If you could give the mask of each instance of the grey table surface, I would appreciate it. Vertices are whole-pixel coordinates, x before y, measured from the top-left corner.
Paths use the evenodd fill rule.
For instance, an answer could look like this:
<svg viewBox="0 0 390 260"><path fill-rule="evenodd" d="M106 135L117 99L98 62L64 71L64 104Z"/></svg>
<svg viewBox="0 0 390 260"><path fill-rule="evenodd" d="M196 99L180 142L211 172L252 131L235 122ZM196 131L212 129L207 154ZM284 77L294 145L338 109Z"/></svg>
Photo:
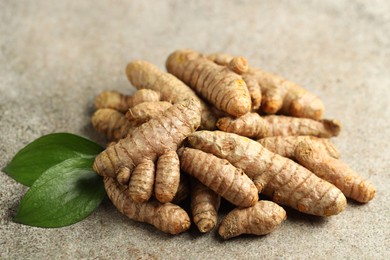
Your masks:
<svg viewBox="0 0 390 260"><path fill-rule="evenodd" d="M127 93L135 91L124 75L125 64L134 59L143 59L153 62L163 69L166 56L177 48L191 48L204 52L222 51L248 57L251 64L282 75L303 85L322 98L326 106L326 117L339 119L343 124L343 132L334 141L341 151L343 160L365 177L370 179L378 189L376 198L364 206L349 201L347 209L339 215L324 219L301 214L287 209L288 219L281 228L269 235L261 237L245 236L223 242L215 232L203 235L194 228L179 236L165 235L148 225L131 221L116 211L109 201L105 201L94 213L82 222L61 229L45 229L23 226L12 221L21 197L28 189L0 172L0 259L73 259L78 258L101 259L197 259L201 258L250 259L267 258L314 259L385 259L390 257L390 194L389 190L390 92L390 5L388 1L339 0L315 1L91 1L2 0L0 5L0 168L4 167L18 150L40 136L54 132L69 132L81 135L98 142L103 141L91 127L90 120L95 96L102 90L113 89Z"/></svg>

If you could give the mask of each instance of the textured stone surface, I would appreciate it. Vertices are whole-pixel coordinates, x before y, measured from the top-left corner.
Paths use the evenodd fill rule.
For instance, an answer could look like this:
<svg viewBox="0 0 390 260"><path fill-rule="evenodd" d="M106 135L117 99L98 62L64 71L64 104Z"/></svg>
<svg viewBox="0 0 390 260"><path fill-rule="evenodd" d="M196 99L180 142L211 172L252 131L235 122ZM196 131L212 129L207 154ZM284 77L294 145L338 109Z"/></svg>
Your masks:
<svg viewBox="0 0 390 260"><path fill-rule="evenodd" d="M127 62L133 59L146 59L163 68L167 55L177 48L188 47L205 52L223 51L247 56L252 64L276 72L305 86L321 97L327 107L326 116L340 119L345 127L335 142L342 152L342 158L377 187L377 197L366 206L350 202L345 212L337 216L326 219L307 216L287 209L288 219L280 229L265 237L245 236L222 243L215 231L203 236L193 228L188 232L174 238L161 233L150 226L130 221L118 213L108 201L104 202L95 213L80 223L62 229L43 229L24 226L12 222L19 200L27 189L0 172L0 259L107 258L119 259L124 258L221 258L305 258L326 259L340 257L346 258L383 259L390 257L390 204L389 181L390 91L390 5L388 1L339 0L325 1L106 1L27 1L0 1L0 167L4 167L18 150L41 135L61 131L72 132L102 142L89 123L94 96L104 89L113 89L128 93L134 92L123 73Z"/></svg>

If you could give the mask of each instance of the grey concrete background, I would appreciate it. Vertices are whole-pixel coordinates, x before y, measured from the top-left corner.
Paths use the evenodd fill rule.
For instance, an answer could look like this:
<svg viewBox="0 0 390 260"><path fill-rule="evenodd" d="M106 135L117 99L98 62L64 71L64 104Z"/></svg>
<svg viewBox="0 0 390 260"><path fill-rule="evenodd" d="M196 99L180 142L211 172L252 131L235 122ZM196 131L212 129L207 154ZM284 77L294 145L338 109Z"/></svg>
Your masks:
<svg viewBox="0 0 390 260"><path fill-rule="evenodd" d="M174 259L223 258L230 259L287 258L294 259L315 258L384 259L390 257L390 205L389 180L390 92L390 5L388 1L339 0L325 1L86 1L26 1L1 0L0 8L0 168L4 167L16 152L28 143L45 134L63 131L75 133L102 142L89 123L95 95L108 88L130 93L134 91L123 74L126 63L133 59L145 59L163 68L167 55L175 49L187 47L206 52L222 51L247 56L252 64L280 74L305 86L322 98L327 108L326 117L341 119L344 126L342 133L334 141L341 150L343 159L377 186L377 197L366 206L349 202L347 209L339 215L325 219L307 216L288 209L288 219L279 230L267 236L259 237L246 236L224 242L213 232L202 236L195 229L176 237L163 234L148 225L133 222L118 213L107 200L90 217L75 225L59 229L43 229L24 226L11 222L19 201L27 189L0 172L0 259L64 259L68 258L111 259L129 258L138 259Z"/></svg>

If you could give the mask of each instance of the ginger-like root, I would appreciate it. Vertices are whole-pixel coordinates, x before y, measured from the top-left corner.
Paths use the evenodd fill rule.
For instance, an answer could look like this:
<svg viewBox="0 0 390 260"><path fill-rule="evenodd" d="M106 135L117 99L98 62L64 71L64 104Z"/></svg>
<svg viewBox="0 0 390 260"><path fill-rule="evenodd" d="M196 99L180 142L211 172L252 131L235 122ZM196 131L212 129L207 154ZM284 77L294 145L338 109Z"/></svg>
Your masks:
<svg viewBox="0 0 390 260"><path fill-rule="evenodd" d="M189 181L186 175L187 174L181 173L180 176L179 186L175 195L173 199L172 198L172 203L176 204L180 204L182 202L188 197L190 196L190 186Z"/></svg>
<svg viewBox="0 0 390 260"><path fill-rule="evenodd" d="M121 167L127 167L131 173L135 167L145 160L149 160L155 162L157 158L168 151L176 151L178 147L187 136L197 129L200 123L200 105L198 101L191 99L174 105L163 113L158 118L154 118L135 129L125 138L121 139L114 145L109 147L95 158L93 167L94 171L100 175L116 178L118 171Z"/></svg>
<svg viewBox="0 0 390 260"><path fill-rule="evenodd" d="M258 201L254 206L246 208L237 208L231 211L223 220L219 228L219 233L223 239L228 239L244 234L265 235L277 229L286 218L286 213L284 209L275 203L268 201Z"/></svg>
<svg viewBox="0 0 390 260"><path fill-rule="evenodd" d="M300 142L309 142L315 147L316 151L320 151L332 157L337 159L340 157L340 153L336 147L329 139L325 138L319 138L311 136L277 136L275 137L268 137L257 140L260 144L272 152L276 153L280 155L291 159L295 159L295 151L297 147Z"/></svg>
<svg viewBox="0 0 390 260"><path fill-rule="evenodd" d="M193 218L194 223L198 228L200 232L204 233L210 231L216 226L217 222L218 215L217 215L220 204L220 196L210 189L205 186L194 178L191 178L191 210Z"/></svg>
<svg viewBox="0 0 390 260"><path fill-rule="evenodd" d="M178 50L171 54L166 61L166 66L168 71L180 79L189 86L195 90L199 95L219 109L233 116L241 116L249 112L251 108L251 99L246 85L241 76L222 66L220 66L211 61L201 54L191 50Z"/></svg>
<svg viewBox="0 0 390 260"><path fill-rule="evenodd" d="M226 64L227 68L236 73L242 76L243 79L247 86L251 99L252 106L252 110L255 111L259 109L261 105L261 100L262 96L261 93L261 89L257 79L254 75L248 72L249 67L248 62L246 58L240 56L236 57L232 57L230 56L226 57L208 56L209 59L213 61L217 64L222 65ZM228 59L222 62L214 59L219 59L217 58Z"/></svg>
<svg viewBox="0 0 390 260"><path fill-rule="evenodd" d="M196 149L187 148L183 148L179 153L181 164L181 168L183 171L196 178L203 184L236 206L247 207L254 205L258 200L258 192L255 185L241 169L235 167L226 160L218 158L215 156Z"/></svg>
<svg viewBox="0 0 390 260"><path fill-rule="evenodd" d="M235 56L225 53L214 53L207 55L207 58L219 65L226 66L228 66L232 61L235 57ZM246 73L249 69L249 65L246 66L248 67L244 73Z"/></svg>
<svg viewBox="0 0 390 260"><path fill-rule="evenodd" d="M133 201L139 203L144 202L149 200L152 195L153 191L153 186L155 178L155 166L153 160L144 159L141 163L137 165L131 175L128 186L129 186L129 195ZM117 179L119 183L119 179L120 175L118 171Z"/></svg>
<svg viewBox="0 0 390 260"><path fill-rule="evenodd" d="M116 179L119 184L124 185L128 185L129 181L130 181L131 173L129 168L125 167L122 167L118 169L118 173ZM114 145L113 143L112 145Z"/></svg>
<svg viewBox="0 0 390 260"><path fill-rule="evenodd" d="M260 87L257 80L253 75L249 74L243 74L242 77L246 84L251 98L252 106L252 111L256 111L260 108L261 104L262 96Z"/></svg>
<svg viewBox="0 0 390 260"><path fill-rule="evenodd" d="M321 179L305 168L291 160L271 152L266 149L257 142L248 138L234 134L218 131L197 131L187 138L189 146L211 153L221 158L226 159L235 166L243 170L253 181L259 191L272 198L272 200L281 205L286 205L305 213L320 216L326 216L335 215L341 212L346 207L346 199L342 192L332 184L326 181Z"/></svg>
<svg viewBox="0 0 390 260"><path fill-rule="evenodd" d="M127 136L129 132L133 130L137 127L148 121L153 118L160 116L165 110L172 106L171 103L163 101L158 101L154 102L144 102L137 105L129 109L125 116L116 110L108 108L103 108L96 111L92 117L92 124L97 131L105 136L107 140L112 141L117 141Z"/></svg>
<svg viewBox="0 0 390 260"><path fill-rule="evenodd" d="M174 197L178 190L180 179L180 163L179 158L176 151L169 151L160 156L157 162L157 166L154 191L156 199L163 203L172 201Z"/></svg>
<svg viewBox="0 0 390 260"><path fill-rule="evenodd" d="M129 107L130 108L131 108L139 104L146 102L156 102L161 100L161 95L159 92L149 89L139 89L132 95L128 98L127 103Z"/></svg>
<svg viewBox="0 0 390 260"><path fill-rule="evenodd" d="M137 105L129 109L125 115L128 120L129 121L132 128L138 127L139 126L153 118L160 116L163 112L172 106L172 104L168 102L164 101L158 101L156 102L144 102Z"/></svg>
<svg viewBox="0 0 390 260"><path fill-rule="evenodd" d="M337 149L328 139L318 138L307 136L288 136L286 137L270 137L258 140L259 143L269 150L278 154L295 160L306 168L308 169L319 177L333 184L342 191L345 196L360 202L365 203L374 198L375 194L375 188L369 181L365 180L343 162L339 160L339 153Z"/></svg>
<svg viewBox="0 0 390 260"><path fill-rule="evenodd" d="M250 113L238 118L224 117L217 120L217 127L221 130L228 132L235 133L243 136L257 139L266 137L277 136L295 136L306 135L327 138L337 136L341 129L341 123L337 120L328 120L324 119L319 121L307 118L300 118L274 115L261 117L258 113Z"/></svg>
<svg viewBox="0 0 390 260"><path fill-rule="evenodd" d="M233 57L228 64L227 67L234 72L240 75L242 75L248 72L249 67L248 66L248 62L246 58L239 56L237 57Z"/></svg>
<svg viewBox="0 0 390 260"><path fill-rule="evenodd" d="M92 117L92 124L97 131L105 136L108 141L117 141L125 137L128 133L131 128L131 125L124 115L116 110L109 108L101 108L96 111Z"/></svg>
<svg viewBox="0 0 390 260"><path fill-rule="evenodd" d="M308 118L298 118L283 116L278 116L272 115L270 116L265 116L264 118L268 123L270 127L269 130L269 136L276 136L299 135L307 135L324 138L328 138L338 136L341 130L341 124L339 120L333 119L328 119L316 120Z"/></svg>
<svg viewBox="0 0 390 260"><path fill-rule="evenodd" d="M310 118L316 120L322 119L325 110L322 101L315 95L295 83L269 72L259 69L254 69L253 74L257 77L262 90L263 97L262 102L262 111L272 114L279 112L286 115L297 117Z"/></svg>
<svg viewBox="0 0 390 260"><path fill-rule="evenodd" d="M201 123L200 128L203 129L211 130L215 129L216 118L206 103L197 96L194 91L173 75L172 74L163 72L154 65L145 61L133 61L126 66L126 74L132 85L138 89L151 89L160 93L161 95L161 100L170 102L174 104L186 99L195 99L199 101L201 106Z"/></svg>
<svg viewBox="0 0 390 260"><path fill-rule="evenodd" d="M275 74L257 68L249 67L247 73L256 77L261 88L262 100L261 111L270 114L274 114L278 112L289 116L309 118L317 120L322 119L325 110L322 101L315 95L293 82L287 80ZM214 54L208 55L208 58L221 65L228 65L235 56L223 53L216 53Z"/></svg>
<svg viewBox="0 0 390 260"><path fill-rule="evenodd" d="M262 118L259 114L255 113L250 113L238 118L226 117L222 117L218 120L216 125L220 130L233 133L252 138L260 138L268 136L270 126L269 125L266 120Z"/></svg>
<svg viewBox="0 0 390 260"><path fill-rule="evenodd" d="M167 203L163 204L155 200L139 203L134 202L129 196L126 187L119 184L113 179L108 177L104 177L104 185L107 195L118 210L129 218L136 221L143 222L153 225L158 229L166 233L173 234L179 234L189 229L190 225L190 219L187 213L181 208L175 204Z"/></svg>
<svg viewBox="0 0 390 260"><path fill-rule="evenodd" d="M376 189L368 180L365 180L347 165L341 161L330 156L329 156L317 148L313 142L301 142L296 146L295 156L296 160L305 167L314 173L319 177L332 183L342 191L346 197L348 197L362 203L366 203L375 197Z"/></svg>
<svg viewBox="0 0 390 260"><path fill-rule="evenodd" d="M114 109L120 112L124 113L130 108L134 106L143 102L152 102L160 100L160 94L155 91L147 89L140 89L130 96L129 95L125 95L116 91L103 91L96 97L95 101L95 105L97 109L105 108L109 108Z"/></svg>

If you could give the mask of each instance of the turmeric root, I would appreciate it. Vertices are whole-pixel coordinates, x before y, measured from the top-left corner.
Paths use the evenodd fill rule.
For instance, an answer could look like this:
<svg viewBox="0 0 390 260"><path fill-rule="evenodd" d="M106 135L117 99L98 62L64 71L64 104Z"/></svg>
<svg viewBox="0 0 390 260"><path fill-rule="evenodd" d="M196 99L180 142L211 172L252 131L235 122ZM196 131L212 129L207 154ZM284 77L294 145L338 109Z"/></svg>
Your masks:
<svg viewBox="0 0 390 260"><path fill-rule="evenodd" d="M374 198L376 191L375 187L367 180L365 180L354 171L347 165L341 161L330 156L329 156L317 148L313 142L300 142L297 146L295 153L295 157L297 161L321 178L333 184L343 192L345 196L353 199L359 202L366 203Z"/></svg>
<svg viewBox="0 0 390 260"><path fill-rule="evenodd" d="M199 180L203 184L236 206L247 207L254 205L258 200L258 192L255 185L253 183L245 174L242 170L233 166L226 160L218 158L214 155L203 152L199 150L188 148L183 148L180 152L181 169L185 172Z"/></svg>
<svg viewBox="0 0 390 260"><path fill-rule="evenodd" d="M321 100L316 96L307 90L295 83L287 80L279 76L257 68L249 67L248 72L256 77L261 88L262 100L261 111L269 114L273 114L280 112L285 115L308 118L317 120L321 119L324 113L324 106ZM234 58L230 54L217 53L207 56L216 63L222 65L227 65Z"/></svg>
<svg viewBox="0 0 390 260"><path fill-rule="evenodd" d="M339 135L341 127L339 120L328 120L324 119L319 121L307 118L299 118L283 116L274 116L276 115L262 117L256 113L249 113L236 119L229 117L220 118L217 122L217 127L221 130L228 132L235 133L243 136L257 139L272 136L292 136L307 135L327 138Z"/></svg>
<svg viewBox="0 0 390 260"><path fill-rule="evenodd" d="M150 89L139 89L141 90L137 90L134 94L129 97L127 101L129 108L131 108L135 106L144 102L156 102L161 100L161 95L160 93Z"/></svg>
<svg viewBox="0 0 390 260"><path fill-rule="evenodd" d="M319 120L319 121L308 118L298 118L283 116L276 116L272 115L270 116L265 116L264 118L270 126L269 132L271 136L301 135L308 135L317 137L328 138L338 136L341 130L341 124L338 120L332 119L331 120L325 119ZM291 130L288 129L290 126Z"/></svg>
<svg viewBox="0 0 390 260"><path fill-rule="evenodd" d="M127 167L131 173L135 167L145 160L149 160L155 162L157 158L168 151L176 151L178 147L186 137L194 131L200 125L200 105L198 101L191 99L179 103L166 110L160 117L154 118L135 129L125 138L121 139L114 145L109 147L95 158L93 169L100 175L116 178L118 171L121 167Z"/></svg>
<svg viewBox="0 0 390 260"><path fill-rule="evenodd" d="M190 146L203 151L211 153L221 158L226 159L238 168L242 169L253 181L259 191L272 198L276 203L289 206L302 212L319 216L328 216L340 213L346 207L346 199L339 189L333 185L321 179L305 168L291 160L271 152L264 148L258 142L235 134L218 131L198 131L189 136L187 140Z"/></svg>
<svg viewBox="0 0 390 260"><path fill-rule="evenodd" d="M156 199L163 203L172 201L174 197L178 190L180 179L180 163L179 158L176 151L169 151L165 153L158 158L154 190Z"/></svg>
<svg viewBox="0 0 390 260"><path fill-rule="evenodd" d="M120 167L118 170L118 174L116 178L119 184L124 185L128 185L128 184L130 180L131 173L129 168L125 167Z"/></svg>
<svg viewBox="0 0 390 260"><path fill-rule="evenodd" d="M307 136L288 136L286 137L270 137L258 140L265 148L282 156L297 160L302 165L311 171L319 177L333 184L341 190L345 196L364 203L372 199L375 195L375 189L371 183L365 180L341 161L339 159L339 153L334 145L327 139L318 138Z"/></svg>
<svg viewBox="0 0 390 260"><path fill-rule="evenodd" d="M216 117L211 111L207 104L200 99L191 88L190 88L181 81L171 74L163 72L154 65L145 61L133 61L127 65L126 74L132 85L138 89L151 89L160 93L161 95L161 100L170 102L174 104L186 99L195 99L200 102L202 112L201 117L202 119L200 128L203 129L211 130L215 129Z"/></svg>
<svg viewBox="0 0 390 260"><path fill-rule="evenodd" d="M194 224L198 227L199 231L203 233L211 231L215 227L217 223L217 214L220 204L220 196L193 178L191 181L191 210L193 218Z"/></svg>
<svg viewBox="0 0 390 260"><path fill-rule="evenodd" d="M228 66L232 61L235 57L235 56L225 53L213 53L208 55L207 54L207 58L212 61L219 65L226 66ZM247 67L246 71L243 72L246 73L247 73L249 69L249 65L247 65Z"/></svg>
<svg viewBox="0 0 390 260"><path fill-rule="evenodd" d="M221 130L227 132L235 133L244 136L254 138L260 138L268 136L270 126L269 125L266 120L256 113L249 113L239 118L223 117L218 120L216 126Z"/></svg>
<svg viewBox="0 0 390 260"><path fill-rule="evenodd" d="M251 99L252 106L252 110L255 111L259 109L261 105L261 91L260 86L256 77L252 74L248 72L249 66L246 58L242 57L230 57L232 56L225 57L209 56L208 58L214 61L219 58L226 59L222 62L220 61L216 61L217 64L222 65L226 64L227 67L232 71L242 76L243 79L247 86Z"/></svg>
<svg viewBox="0 0 390 260"><path fill-rule="evenodd" d="M133 130L137 127L148 121L152 118L159 116L164 111L168 108L172 106L169 102L159 101L155 102L144 102L137 105L129 109L125 116L116 110L107 108L98 109L94 114L92 118L92 124L97 131L102 134L110 141L117 141L125 137L129 132Z"/></svg>
<svg viewBox="0 0 390 260"><path fill-rule="evenodd" d="M124 113L130 108L134 106L143 102L151 102L160 100L160 94L155 91L146 89L142 89L137 91L131 96L125 95L116 91L104 91L97 96L95 101L95 105L97 109L105 108L109 108L114 109L120 112Z"/></svg>
<svg viewBox="0 0 390 260"><path fill-rule="evenodd" d="M124 115L116 110L109 108L101 108L96 111L92 117L92 124L97 131L102 134L106 137L108 141L117 141L125 137L128 133L131 126L130 122L129 122Z"/></svg>
<svg viewBox="0 0 390 260"><path fill-rule="evenodd" d="M163 204L155 200L141 203L134 203L129 196L125 186L120 185L113 179L105 176L104 180L104 184L107 195L118 210L129 218L136 221L143 222L153 225L158 229L166 233L173 234L179 234L190 228L190 219L187 213L181 208L175 204L167 203Z"/></svg>
<svg viewBox="0 0 390 260"><path fill-rule="evenodd" d="M155 166L153 160L144 159L141 163L137 165L131 175L128 186L129 186L128 192L130 196L133 201L139 203L148 201L152 195L153 191L153 186L155 178ZM120 172L118 172L117 179L119 183Z"/></svg>
<svg viewBox="0 0 390 260"><path fill-rule="evenodd" d="M234 72L240 75L242 75L248 72L249 67L248 66L248 62L246 58L240 56L238 57L233 57L227 65L228 68Z"/></svg>
<svg viewBox="0 0 390 260"><path fill-rule="evenodd" d="M249 112L251 108L251 99L246 85L241 76L222 66L220 66L211 61L204 56L192 50L178 50L171 54L166 61L167 70L195 90L195 92L219 109L229 114L237 117L245 114Z"/></svg>
<svg viewBox="0 0 390 260"><path fill-rule="evenodd" d="M180 175L180 179L178 188L176 193L173 199L172 198L172 203L177 204L179 204L185 200L190 194L190 186L189 181L186 175L187 174L181 173Z"/></svg>
<svg viewBox="0 0 390 260"><path fill-rule="evenodd" d="M323 138L319 138L311 136L278 136L276 137L268 137L258 140L259 143L270 151L291 159L295 159L295 151L297 147L300 142L309 142L316 147L316 151L320 151L325 153L330 156L337 159L340 157L340 153L333 143L329 139Z"/></svg>
<svg viewBox="0 0 390 260"><path fill-rule="evenodd" d="M172 106L172 104L168 102L164 101L159 101L157 102L144 102L137 105L129 109L125 115L128 120L129 121L132 128L138 127L139 126L153 118L160 116L163 112Z"/></svg>
<svg viewBox="0 0 390 260"><path fill-rule="evenodd" d="M274 74L259 69L255 69L254 73L257 77L263 93L262 109L264 112L273 114L279 111L284 114L296 117L310 118L316 120L322 119L325 110L322 101L315 95L293 82L284 79Z"/></svg>
<svg viewBox="0 0 390 260"><path fill-rule="evenodd" d="M242 234L246 234L263 235L267 234L273 231L279 227L282 222L286 219L286 213L284 209L275 203L268 201L258 201L254 206L246 208L237 208L231 211L223 220L219 228L219 233L223 239L227 239L238 236Z"/></svg>
<svg viewBox="0 0 390 260"><path fill-rule="evenodd" d="M256 111L260 108L261 104L262 94L261 95L261 90L256 78L253 75L249 74L243 74L242 77L246 84L251 98L252 106L252 111Z"/></svg>

